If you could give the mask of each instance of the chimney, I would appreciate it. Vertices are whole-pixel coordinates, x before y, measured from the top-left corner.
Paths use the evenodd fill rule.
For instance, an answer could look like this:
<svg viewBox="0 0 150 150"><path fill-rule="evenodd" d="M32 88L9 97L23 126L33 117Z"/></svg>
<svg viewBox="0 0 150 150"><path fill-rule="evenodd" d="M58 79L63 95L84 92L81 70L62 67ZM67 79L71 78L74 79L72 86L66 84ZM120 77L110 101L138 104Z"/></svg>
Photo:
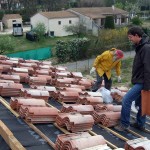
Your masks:
<svg viewBox="0 0 150 150"><path fill-rule="evenodd" d="M113 4L112 7L113 11L115 8Z"/></svg>

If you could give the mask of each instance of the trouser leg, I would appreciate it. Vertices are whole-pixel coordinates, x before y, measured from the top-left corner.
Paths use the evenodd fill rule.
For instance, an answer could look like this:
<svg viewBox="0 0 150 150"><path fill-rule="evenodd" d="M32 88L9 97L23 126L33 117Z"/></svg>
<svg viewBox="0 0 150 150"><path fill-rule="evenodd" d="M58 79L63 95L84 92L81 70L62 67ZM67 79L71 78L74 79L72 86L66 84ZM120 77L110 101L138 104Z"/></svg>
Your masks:
<svg viewBox="0 0 150 150"><path fill-rule="evenodd" d="M112 82L111 77L109 80L106 75L105 73L104 76L103 74L104 80L105 88L109 90L111 90Z"/></svg>
<svg viewBox="0 0 150 150"><path fill-rule="evenodd" d="M122 105L121 116L121 124L125 126L126 127L128 127L130 124L130 117L131 105L133 101L138 99L139 98L141 94L141 90L143 89L143 84L135 84L127 93L124 97L122 101Z"/></svg>
<svg viewBox="0 0 150 150"><path fill-rule="evenodd" d="M103 77L100 77L98 73L97 72L96 70L96 81L92 88L92 91L95 92L99 89L102 83Z"/></svg>

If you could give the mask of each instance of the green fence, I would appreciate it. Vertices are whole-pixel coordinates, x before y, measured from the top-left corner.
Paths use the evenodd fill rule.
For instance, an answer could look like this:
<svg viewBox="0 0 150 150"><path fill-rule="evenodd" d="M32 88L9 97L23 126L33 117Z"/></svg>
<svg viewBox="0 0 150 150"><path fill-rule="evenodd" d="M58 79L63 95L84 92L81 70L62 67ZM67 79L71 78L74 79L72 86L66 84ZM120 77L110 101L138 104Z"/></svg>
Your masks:
<svg viewBox="0 0 150 150"><path fill-rule="evenodd" d="M13 57L18 58L29 59L40 60L44 60L49 58L53 56L52 55L51 48L50 47L46 47L46 48L35 49L33 50L29 50L21 52L14 53L10 54L7 54L8 57Z"/></svg>

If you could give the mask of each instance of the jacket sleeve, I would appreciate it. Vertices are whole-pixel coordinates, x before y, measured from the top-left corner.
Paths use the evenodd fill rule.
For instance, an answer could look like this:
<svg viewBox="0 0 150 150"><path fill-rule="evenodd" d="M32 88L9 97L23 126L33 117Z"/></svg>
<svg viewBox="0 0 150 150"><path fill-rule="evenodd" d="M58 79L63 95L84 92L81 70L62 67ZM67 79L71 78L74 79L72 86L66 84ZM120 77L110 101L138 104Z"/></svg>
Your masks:
<svg viewBox="0 0 150 150"><path fill-rule="evenodd" d="M120 61L116 64L115 69L116 67L116 72L117 76L120 76L121 74L121 68L120 70L121 66L121 61Z"/></svg>
<svg viewBox="0 0 150 150"><path fill-rule="evenodd" d="M93 65L96 69L97 68L99 64L100 64L103 59L103 54L99 55L98 55L95 60Z"/></svg>
<svg viewBox="0 0 150 150"><path fill-rule="evenodd" d="M144 90L150 90L150 59L149 61L150 57L150 44L145 44L147 45L144 45L142 56L143 57L144 71Z"/></svg>

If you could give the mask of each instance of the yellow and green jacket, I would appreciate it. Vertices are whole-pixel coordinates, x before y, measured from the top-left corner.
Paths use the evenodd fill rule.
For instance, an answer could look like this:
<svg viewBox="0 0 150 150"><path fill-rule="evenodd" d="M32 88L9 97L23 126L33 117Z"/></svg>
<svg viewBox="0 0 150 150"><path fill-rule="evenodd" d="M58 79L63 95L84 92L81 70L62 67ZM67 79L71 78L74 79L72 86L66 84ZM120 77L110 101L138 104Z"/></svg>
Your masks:
<svg viewBox="0 0 150 150"><path fill-rule="evenodd" d="M116 69L116 73L118 77L121 73L120 66L121 68L121 61L120 59L115 61L113 59L113 55L110 50L108 50L102 53L102 54L97 56L95 60L93 65L96 69L96 70L99 75L99 76L103 76L104 72L109 80L111 77L111 71L114 67Z"/></svg>

